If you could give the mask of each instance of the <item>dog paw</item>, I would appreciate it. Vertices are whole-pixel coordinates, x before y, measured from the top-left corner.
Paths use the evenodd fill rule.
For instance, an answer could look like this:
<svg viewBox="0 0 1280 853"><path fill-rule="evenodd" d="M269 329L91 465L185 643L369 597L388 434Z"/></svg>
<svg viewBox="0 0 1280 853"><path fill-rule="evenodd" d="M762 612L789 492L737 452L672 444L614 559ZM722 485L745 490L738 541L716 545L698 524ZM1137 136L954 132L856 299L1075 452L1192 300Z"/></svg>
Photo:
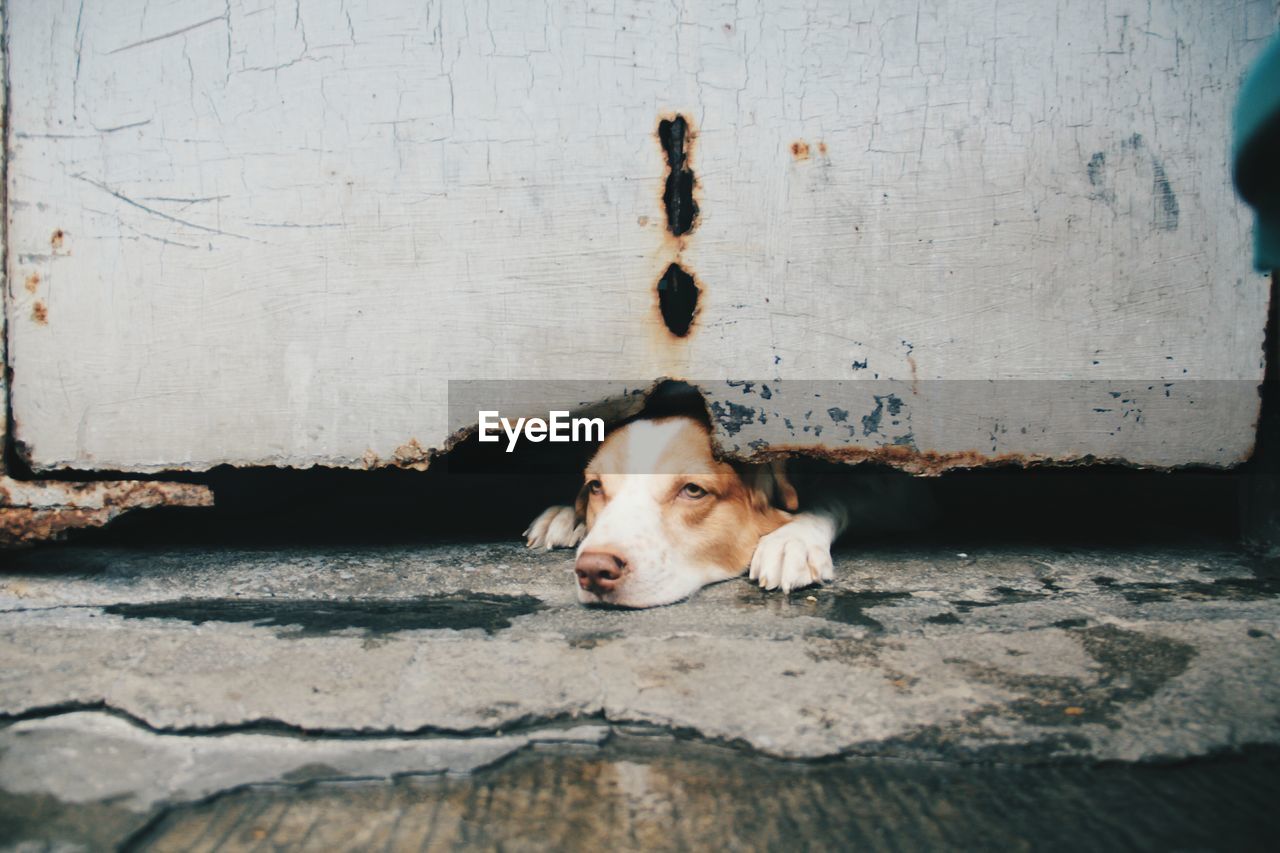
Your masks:
<svg viewBox="0 0 1280 853"><path fill-rule="evenodd" d="M578 523L573 506L552 506L539 515L524 532L527 547L547 549L576 547L586 534L585 524Z"/></svg>
<svg viewBox="0 0 1280 853"><path fill-rule="evenodd" d="M818 519L797 518L773 532L761 538L754 553L750 567L750 579L758 582L761 588L768 590L781 589L784 593L824 581L833 580L834 572L830 550L831 532L829 523Z"/></svg>

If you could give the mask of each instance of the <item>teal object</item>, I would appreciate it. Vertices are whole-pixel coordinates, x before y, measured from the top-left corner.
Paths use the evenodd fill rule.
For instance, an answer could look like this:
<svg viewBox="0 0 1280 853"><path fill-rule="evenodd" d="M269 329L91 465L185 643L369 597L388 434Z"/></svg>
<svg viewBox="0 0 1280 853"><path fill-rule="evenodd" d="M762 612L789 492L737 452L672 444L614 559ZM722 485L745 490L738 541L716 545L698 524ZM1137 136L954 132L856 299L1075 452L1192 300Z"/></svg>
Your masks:
<svg viewBox="0 0 1280 853"><path fill-rule="evenodd" d="M1263 272L1280 270L1280 38L1276 38L1254 65L1243 83L1235 115L1235 133L1233 149L1233 178L1240 196L1253 207L1255 212L1254 259L1256 269Z"/></svg>

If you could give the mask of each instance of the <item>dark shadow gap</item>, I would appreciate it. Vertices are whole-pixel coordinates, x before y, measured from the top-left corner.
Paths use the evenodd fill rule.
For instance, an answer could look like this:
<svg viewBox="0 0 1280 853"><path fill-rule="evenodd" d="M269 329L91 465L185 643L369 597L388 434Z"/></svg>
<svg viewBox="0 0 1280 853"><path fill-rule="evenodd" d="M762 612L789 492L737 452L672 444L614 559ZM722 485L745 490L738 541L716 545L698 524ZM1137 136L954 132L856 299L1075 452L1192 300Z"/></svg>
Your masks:
<svg viewBox="0 0 1280 853"><path fill-rule="evenodd" d="M672 263L667 269L657 284L660 311L666 328L676 337L684 337L688 335L695 315L700 292L694 279L677 264Z"/></svg>
<svg viewBox="0 0 1280 853"><path fill-rule="evenodd" d="M678 238L692 230L699 210L692 195L696 179L689 165L687 143L690 136L687 123L683 116L677 115L672 119L664 119L659 123L658 138L665 152L669 169L663 197L670 232Z"/></svg>
<svg viewBox="0 0 1280 853"><path fill-rule="evenodd" d="M508 454L468 441L432 470L256 469L219 468L182 479L210 484L215 494L214 508L166 508L129 513L103 529L72 532L68 541L81 544L235 546L386 546L450 541L519 542L527 525L547 506L571 504L591 449L536 446ZM1161 472L1107 466L1084 469L1054 468L954 471L928 481L938 508L937 521L922 531L845 538L843 548L873 543L972 549L983 545L1018 544L1072 547L1170 546L1211 543L1234 549L1240 537L1239 494L1243 473L1201 470ZM794 465L858 488L858 475L883 467L869 465L849 467L798 459Z"/></svg>

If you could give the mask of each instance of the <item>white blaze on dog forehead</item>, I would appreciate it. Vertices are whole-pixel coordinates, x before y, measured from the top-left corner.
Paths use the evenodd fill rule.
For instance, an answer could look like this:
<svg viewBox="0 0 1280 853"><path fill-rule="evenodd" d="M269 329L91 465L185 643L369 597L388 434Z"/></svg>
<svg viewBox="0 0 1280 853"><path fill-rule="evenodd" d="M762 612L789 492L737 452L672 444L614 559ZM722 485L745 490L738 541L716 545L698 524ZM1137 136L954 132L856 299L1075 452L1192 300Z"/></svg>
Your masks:
<svg viewBox="0 0 1280 853"><path fill-rule="evenodd" d="M688 474L709 472L714 461L710 455L707 434L695 421L681 417L659 420L633 422L606 442L589 467L592 474Z"/></svg>

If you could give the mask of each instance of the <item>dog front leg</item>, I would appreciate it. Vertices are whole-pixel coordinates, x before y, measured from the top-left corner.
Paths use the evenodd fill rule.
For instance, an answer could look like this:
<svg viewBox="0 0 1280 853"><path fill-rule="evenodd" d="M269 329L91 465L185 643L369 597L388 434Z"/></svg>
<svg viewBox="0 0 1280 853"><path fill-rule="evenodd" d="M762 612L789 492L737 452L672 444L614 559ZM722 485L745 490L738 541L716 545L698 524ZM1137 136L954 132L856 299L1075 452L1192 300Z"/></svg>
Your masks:
<svg viewBox="0 0 1280 853"><path fill-rule="evenodd" d="M526 547L547 549L576 547L586 534L585 524L579 522L575 506L551 506L539 515L522 534L526 537Z"/></svg>
<svg viewBox="0 0 1280 853"><path fill-rule="evenodd" d="M837 502L832 501L797 514L787 523L760 539L751 561L749 578L767 590L781 589L784 593L834 578L834 569L830 551L832 543L843 531L848 522L848 511Z"/></svg>

